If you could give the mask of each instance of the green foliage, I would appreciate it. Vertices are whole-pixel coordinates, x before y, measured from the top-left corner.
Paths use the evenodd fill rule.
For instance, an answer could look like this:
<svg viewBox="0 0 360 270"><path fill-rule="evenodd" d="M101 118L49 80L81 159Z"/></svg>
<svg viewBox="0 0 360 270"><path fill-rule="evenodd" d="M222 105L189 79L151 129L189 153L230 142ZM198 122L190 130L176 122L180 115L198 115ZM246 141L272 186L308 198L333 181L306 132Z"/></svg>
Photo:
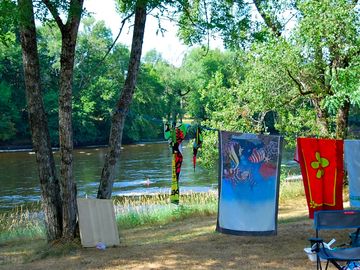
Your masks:
<svg viewBox="0 0 360 270"><path fill-rule="evenodd" d="M0 142L3 141L10 142L16 138L23 138L29 135L27 127L27 115L25 107L25 94L23 82L22 66L21 49L17 39L12 39L8 40L6 44L0 42Z"/></svg>
<svg viewBox="0 0 360 270"><path fill-rule="evenodd" d="M180 1L179 9L181 13L179 21L180 28L179 32L179 36L187 45L201 44L205 44L207 40L217 32L219 33L227 46L233 48L239 48L239 46L246 44L256 36L251 34L248 30L256 27L256 25L251 22L251 8L247 5L245 1L224 1L220 0L208 1ZM259 33L256 33L258 37L263 36Z"/></svg>
<svg viewBox="0 0 360 270"><path fill-rule="evenodd" d="M163 100L165 88L161 82L160 76L156 70L157 61L162 61L159 59L152 63L144 63L141 68L137 82L137 88L134 95L125 127L124 140L131 141L150 140L162 137L163 133L163 126L162 119L167 113L167 108L164 104L164 100Z"/></svg>
<svg viewBox="0 0 360 270"><path fill-rule="evenodd" d="M76 144L87 144L102 143L107 140L110 128L111 113L114 107L119 91L124 80L124 74L128 60L129 51L123 46L117 45L109 55L103 60L104 56L112 42L111 32L102 21L96 22L92 17L84 19L84 30L79 33L79 37L76 54L76 65L74 83L74 96L73 100L74 124L74 139Z"/></svg>
<svg viewBox="0 0 360 270"><path fill-rule="evenodd" d="M318 92L325 97L324 105L330 112L335 113L342 105L345 99L349 99L352 105L359 106L359 91L360 83L357 75L359 70L360 22L360 15L359 10L355 8L355 4L351 1L341 0L327 0L325 1L299 1L298 6L300 12L302 16L295 37L296 43L301 47L304 60L307 64L303 66L310 72L314 74L321 72L326 89L313 88Z"/></svg>
<svg viewBox="0 0 360 270"><path fill-rule="evenodd" d="M186 108L187 113L196 119L208 119L210 115L216 108L217 104L222 102L221 98L224 93L221 92L221 87L229 87L231 78L234 70L234 54L227 52L222 52L219 50L211 50L207 52L203 49L193 49L183 60L183 64L179 70L180 76L186 87L190 92L185 96Z"/></svg>
<svg viewBox="0 0 360 270"><path fill-rule="evenodd" d="M2 0L0 3L0 43L1 43L7 47L10 47L11 45L15 40L15 35L14 30L16 25L17 17L17 9L16 5L13 1L9 0Z"/></svg>
<svg viewBox="0 0 360 270"><path fill-rule="evenodd" d="M14 121L14 117L17 117L16 109L14 105L11 101L11 87L4 82L0 82L0 140L1 140L5 141L10 139L16 135L16 130Z"/></svg>

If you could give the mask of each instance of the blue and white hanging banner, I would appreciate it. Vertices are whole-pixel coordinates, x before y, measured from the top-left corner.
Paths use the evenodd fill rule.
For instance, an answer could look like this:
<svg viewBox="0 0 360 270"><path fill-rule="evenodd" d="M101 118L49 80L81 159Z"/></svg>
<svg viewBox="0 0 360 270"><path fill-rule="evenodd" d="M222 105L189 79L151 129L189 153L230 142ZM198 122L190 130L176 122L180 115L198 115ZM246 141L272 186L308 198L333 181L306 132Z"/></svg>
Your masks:
<svg viewBox="0 0 360 270"><path fill-rule="evenodd" d="M249 134L219 131L219 153L220 157L219 178L219 204L217 226L217 231L225 233L241 235L273 235L277 233L277 221L281 157L282 137L278 136Z"/></svg>
<svg viewBox="0 0 360 270"><path fill-rule="evenodd" d="M347 171L348 175L349 183L349 195L350 203L351 207L355 207L360 208L360 140L344 140L344 153L345 167Z"/></svg>

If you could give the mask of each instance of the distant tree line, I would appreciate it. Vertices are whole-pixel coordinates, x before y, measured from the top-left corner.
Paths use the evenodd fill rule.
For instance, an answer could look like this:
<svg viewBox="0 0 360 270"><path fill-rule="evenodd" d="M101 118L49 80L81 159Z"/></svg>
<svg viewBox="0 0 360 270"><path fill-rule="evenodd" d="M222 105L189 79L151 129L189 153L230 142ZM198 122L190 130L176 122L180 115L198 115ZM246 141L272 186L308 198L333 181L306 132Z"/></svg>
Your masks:
<svg viewBox="0 0 360 270"><path fill-rule="evenodd" d="M125 78L129 61L129 49L118 43L104 60L104 56L112 42L112 34L103 22L97 22L90 17L83 20L83 29L79 34L76 52L73 86L73 119L74 145L106 144L109 136L111 116L121 88ZM161 69L170 71L173 67L167 63L154 51L145 56L141 65L136 94L125 124L124 142L133 142L147 140L153 140L162 138L162 120L171 110L171 90L165 91L165 86L160 77ZM0 108L1 112L0 131L0 144L30 144L30 132L27 115L24 78L22 68L21 49L18 33L14 32L12 37L5 43L0 43ZM60 69L60 55L61 41L59 31L55 25L49 22L38 28L38 44L43 86L44 104L48 120L52 144L58 146L58 83L58 77Z"/></svg>
<svg viewBox="0 0 360 270"><path fill-rule="evenodd" d="M297 4L275 5L260 3L256 7L265 18L262 26L250 22L248 10L244 9L242 20L236 23L220 24L221 20L230 20L226 15L230 10L231 4L219 4L219 18L213 20L212 31L218 31L224 38L225 45L230 49L224 51L195 48L186 55L180 67L175 67L162 58L160 54L154 50L143 56L135 95L125 123L123 142L131 142L162 139L162 120L186 116L216 127L246 131L267 132L280 132L289 138L299 135L315 135L345 137L350 126L357 131L360 98L359 89L359 8L350 1L328 1L317 2L311 1L301 1ZM109 133L112 112L126 75L130 49L118 43L104 60L105 55L113 40L111 31L101 22L97 22L91 17L86 17L82 20L83 28L79 33L76 51L73 88L73 125L75 145L106 144ZM16 31L9 32L7 39L0 43L0 144L28 143L30 139L27 117L20 45L19 37ZM58 144L58 77L60 66L60 51L61 45L60 32L52 22L46 22L38 30L39 51L45 104L52 144ZM188 6L190 18L182 17L180 36L191 45L207 38L200 29L202 17L191 10L205 8L200 6ZM295 13L292 28L286 32L284 18L278 18L286 9Z"/></svg>

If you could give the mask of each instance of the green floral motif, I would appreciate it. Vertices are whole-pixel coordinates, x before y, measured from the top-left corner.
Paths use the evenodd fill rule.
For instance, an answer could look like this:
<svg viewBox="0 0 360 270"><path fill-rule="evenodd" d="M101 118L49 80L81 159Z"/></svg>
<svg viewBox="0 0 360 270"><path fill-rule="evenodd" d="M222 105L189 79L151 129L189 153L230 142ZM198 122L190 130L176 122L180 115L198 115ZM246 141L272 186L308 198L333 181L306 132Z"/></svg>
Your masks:
<svg viewBox="0 0 360 270"><path fill-rule="evenodd" d="M328 159L324 158L321 157L319 152L317 152L315 153L316 161L311 162L311 166L313 169L317 169L316 177L320 179L324 174L324 167L325 169L328 165L329 167L329 163Z"/></svg>

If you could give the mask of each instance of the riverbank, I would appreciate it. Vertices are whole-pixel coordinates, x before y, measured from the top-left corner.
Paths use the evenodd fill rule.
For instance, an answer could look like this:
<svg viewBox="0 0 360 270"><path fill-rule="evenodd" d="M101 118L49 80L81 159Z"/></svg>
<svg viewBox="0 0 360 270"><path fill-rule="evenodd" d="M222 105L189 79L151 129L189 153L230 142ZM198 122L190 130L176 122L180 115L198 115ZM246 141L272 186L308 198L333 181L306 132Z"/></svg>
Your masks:
<svg viewBox="0 0 360 270"><path fill-rule="evenodd" d="M314 263L310 262L302 249L308 245L307 238L313 236L312 221L307 218L307 210L305 198L298 197L280 199L278 232L277 236L260 236L256 237L227 235L215 232L216 220L216 214L198 217L192 217L159 225L144 226L130 229L119 228L121 246L99 250L92 248L81 248L79 244L67 245L58 244L48 247L43 239L36 239L32 241L18 241L0 244L0 269L36 269L40 270L51 269L74 269L81 270L102 269L106 270L125 269L176 269L180 270L201 269L288 269L306 270L314 268Z"/></svg>

